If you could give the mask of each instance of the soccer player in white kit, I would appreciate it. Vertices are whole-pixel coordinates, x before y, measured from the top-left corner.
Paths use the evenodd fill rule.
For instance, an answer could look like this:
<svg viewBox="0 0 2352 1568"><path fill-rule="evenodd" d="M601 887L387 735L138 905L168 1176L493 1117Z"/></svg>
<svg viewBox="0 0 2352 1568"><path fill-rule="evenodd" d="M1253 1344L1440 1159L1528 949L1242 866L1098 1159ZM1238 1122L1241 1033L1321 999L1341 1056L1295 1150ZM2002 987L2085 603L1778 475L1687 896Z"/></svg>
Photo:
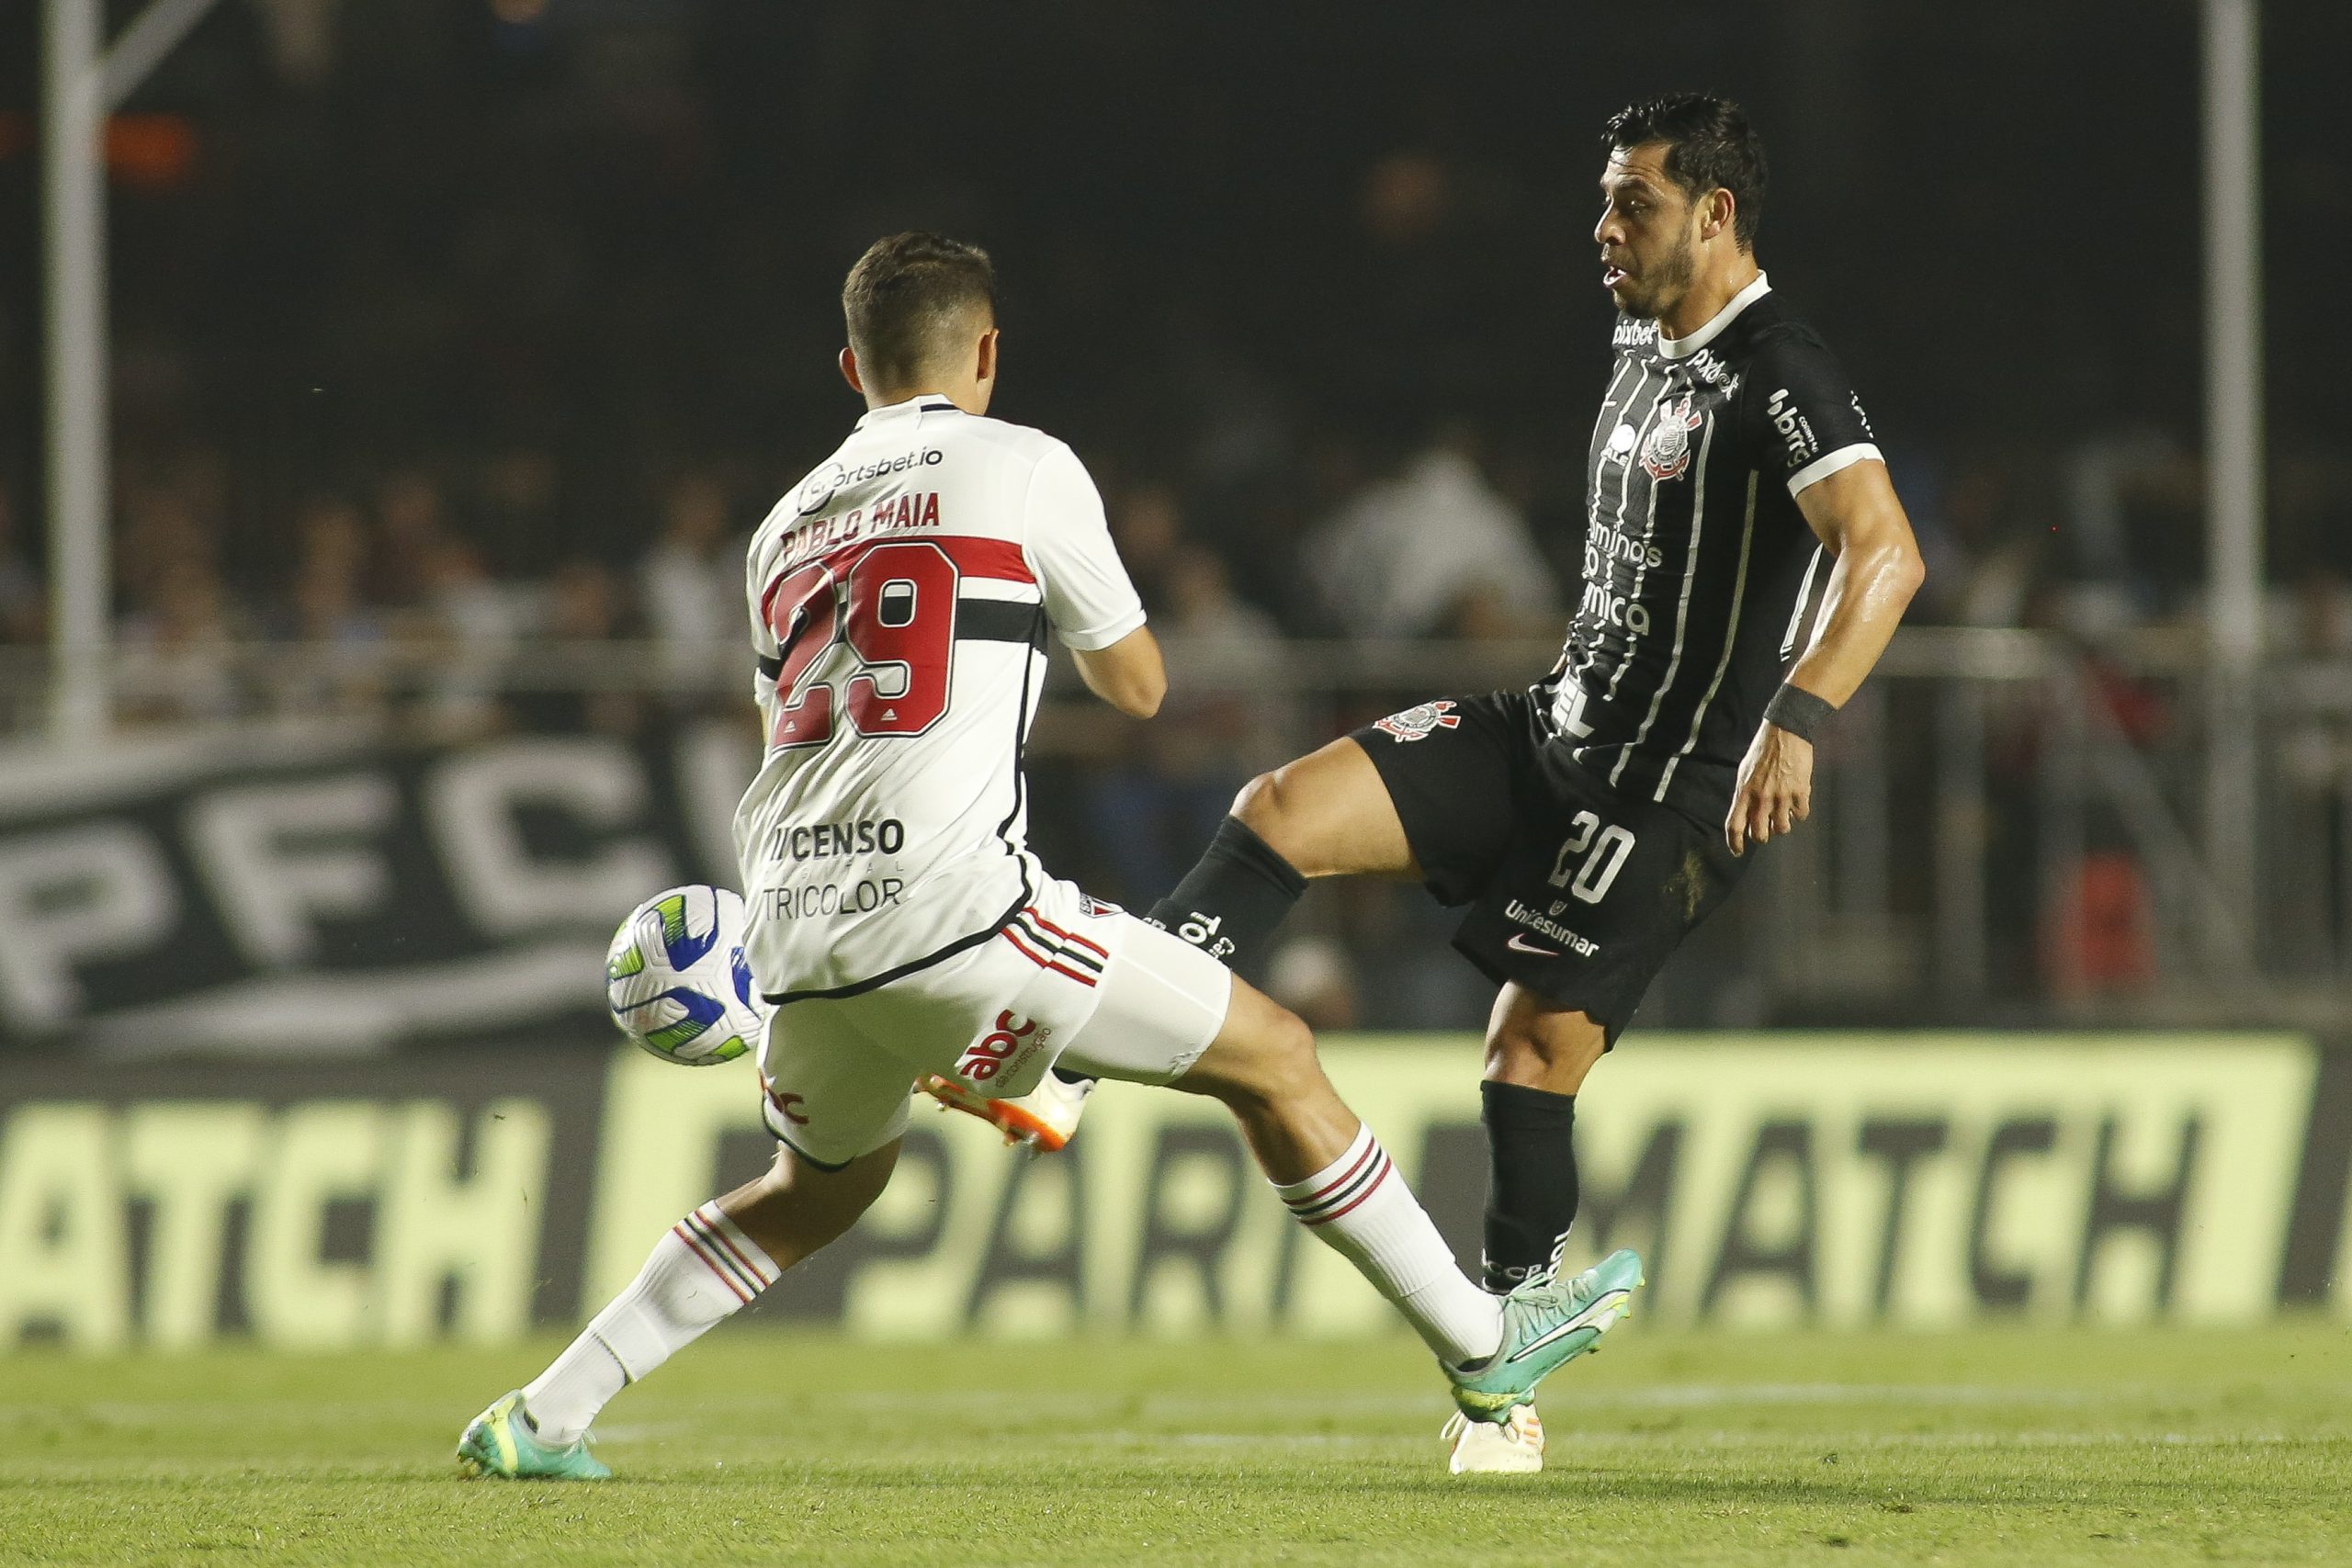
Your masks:
<svg viewBox="0 0 2352 1568"><path fill-rule="evenodd" d="M915 232L877 241L848 275L842 371L869 409L847 441L776 506L752 540L747 580L767 754L736 817L754 977L775 1008L760 1056L764 1118L781 1146L769 1173L683 1218L656 1246L642 1272L535 1382L500 1400L466 1429L458 1456L480 1474L594 1479L607 1472L587 1450L587 1427L605 1403L847 1229L882 1190L897 1158L913 1082L934 1075L998 1099L1023 1094L1058 1060L1086 1075L1166 1085L1223 1101L1284 1203L1394 1303L1437 1355L1466 1417L1496 1421L1618 1319L1640 1277L1639 1259L1625 1252L1574 1280L1539 1280L1498 1301L1466 1277L1377 1142L1322 1075L1306 1026L1196 948L1051 877L1026 847L1022 748L1043 679L1047 629L1069 646L1090 690L1132 717L1149 717L1166 688L1160 656L1085 469L1068 446L1039 432L986 418L997 368L993 266L980 250Z"/></svg>

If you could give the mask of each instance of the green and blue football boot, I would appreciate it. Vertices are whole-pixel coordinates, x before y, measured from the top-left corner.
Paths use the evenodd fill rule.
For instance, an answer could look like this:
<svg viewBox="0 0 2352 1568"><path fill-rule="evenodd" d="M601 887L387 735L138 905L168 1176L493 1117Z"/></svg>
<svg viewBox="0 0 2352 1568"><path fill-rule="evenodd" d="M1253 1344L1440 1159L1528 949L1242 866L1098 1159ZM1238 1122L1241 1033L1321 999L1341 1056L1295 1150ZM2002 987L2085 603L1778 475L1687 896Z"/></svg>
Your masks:
<svg viewBox="0 0 2352 1568"><path fill-rule="evenodd" d="M1643 1262L1634 1251L1620 1248L1583 1273L1567 1280L1542 1274L1513 1289L1503 1302L1503 1340L1496 1354L1475 1367L1447 1367L1456 1405L1471 1422L1508 1423L1515 1407L1531 1404L1537 1383L1553 1371L1590 1349L1602 1334L1630 1314L1630 1297L1644 1282Z"/></svg>
<svg viewBox="0 0 2352 1568"><path fill-rule="evenodd" d="M522 1391L514 1391L500 1399L466 1427L456 1455L469 1473L483 1477L584 1481L609 1478L610 1471L590 1452L590 1438L585 1433L569 1444L558 1445L542 1441L525 1416Z"/></svg>

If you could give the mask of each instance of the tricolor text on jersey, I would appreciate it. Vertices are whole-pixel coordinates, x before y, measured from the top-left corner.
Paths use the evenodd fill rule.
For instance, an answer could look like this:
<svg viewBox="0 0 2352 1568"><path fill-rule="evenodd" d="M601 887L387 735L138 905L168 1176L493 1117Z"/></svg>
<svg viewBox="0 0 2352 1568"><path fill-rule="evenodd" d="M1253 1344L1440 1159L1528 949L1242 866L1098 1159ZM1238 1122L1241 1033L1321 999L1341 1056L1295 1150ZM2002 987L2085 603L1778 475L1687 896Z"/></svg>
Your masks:
<svg viewBox="0 0 2352 1568"><path fill-rule="evenodd" d="M841 884L797 884L762 891L771 919L797 919L853 913L865 913L906 903L906 883L899 877L884 877Z"/></svg>

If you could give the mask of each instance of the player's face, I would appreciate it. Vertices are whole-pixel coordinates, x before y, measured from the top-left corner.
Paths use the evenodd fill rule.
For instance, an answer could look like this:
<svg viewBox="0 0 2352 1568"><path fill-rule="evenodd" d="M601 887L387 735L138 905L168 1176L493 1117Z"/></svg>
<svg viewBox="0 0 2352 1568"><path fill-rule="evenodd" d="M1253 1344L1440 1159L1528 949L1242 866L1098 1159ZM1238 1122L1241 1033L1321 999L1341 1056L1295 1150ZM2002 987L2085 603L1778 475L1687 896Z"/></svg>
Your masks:
<svg viewBox="0 0 2352 1568"><path fill-rule="evenodd" d="M1661 142L1612 152L1600 183L1606 205L1593 235L1600 249L1603 285L1619 309L1636 318L1657 318L1671 309L1690 286L1696 269L1698 215L1693 205L1664 170L1667 148Z"/></svg>

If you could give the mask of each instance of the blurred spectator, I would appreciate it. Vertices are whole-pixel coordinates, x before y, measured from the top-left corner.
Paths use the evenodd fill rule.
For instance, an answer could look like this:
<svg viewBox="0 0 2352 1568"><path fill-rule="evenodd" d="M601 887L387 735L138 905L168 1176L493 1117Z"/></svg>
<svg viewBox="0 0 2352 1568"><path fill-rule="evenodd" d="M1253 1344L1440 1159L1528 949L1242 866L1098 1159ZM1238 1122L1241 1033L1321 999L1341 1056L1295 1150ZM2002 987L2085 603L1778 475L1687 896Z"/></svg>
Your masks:
<svg viewBox="0 0 2352 1568"><path fill-rule="evenodd" d="M1414 455L1394 477L1374 482L1340 507L1307 543L1307 569L1326 613L1343 634L1360 637L1548 636L1558 631L1559 598L1556 586L1519 512L1486 480L1469 451L1466 436L1457 432Z"/></svg>
<svg viewBox="0 0 2352 1568"><path fill-rule="evenodd" d="M673 482L664 500L662 534L639 567L639 589L650 635L659 646L664 677L683 691L745 663L747 632L743 557L728 534L729 495L724 484L707 471L691 471Z"/></svg>
<svg viewBox="0 0 2352 1568"><path fill-rule="evenodd" d="M462 540L446 540L432 556L427 575L427 603L442 653L430 682L427 721L439 734L461 734L492 728L501 718L500 682L506 660L525 634L526 623L518 594L491 579L478 549Z"/></svg>
<svg viewBox="0 0 2352 1568"><path fill-rule="evenodd" d="M236 639L220 580L209 567L192 564L149 584L147 606L134 612L122 627L118 712L126 722L217 720L235 716L244 706L237 680Z"/></svg>
<svg viewBox="0 0 2352 1568"><path fill-rule="evenodd" d="M643 712L639 697L630 691L608 689L591 650L577 646L556 650L562 674L574 683L560 689L532 689L516 694L513 703L520 724L527 729L567 731L589 729L625 734L637 728ZM598 562L576 558L559 568L548 582L539 636L552 643L576 645L613 640L624 632L623 593L614 571Z"/></svg>
<svg viewBox="0 0 2352 1568"><path fill-rule="evenodd" d="M440 485L424 469L413 467L393 470L379 483L375 496L379 546L375 570L375 598L386 607L406 609L421 604L428 593L433 561L450 531L447 504Z"/></svg>
<svg viewBox="0 0 2352 1568"><path fill-rule="evenodd" d="M1182 504L1174 491L1163 484L1143 484L1123 490L1108 506L1108 519L1114 544L1147 605L1155 611L1167 603L1167 576L1171 560L1182 546L1184 529Z"/></svg>
<svg viewBox="0 0 2352 1568"><path fill-rule="evenodd" d="M365 601L363 591L368 551L367 529L357 509L340 498L323 498L310 503L297 525L297 558L282 637L301 646L273 664L277 700L287 708L308 711L347 710L374 705L383 694L386 628L381 615Z"/></svg>
<svg viewBox="0 0 2352 1568"><path fill-rule="evenodd" d="M16 531L16 516L8 490L0 484L0 642L21 644L40 641L46 634L46 598L40 575L24 554Z"/></svg>
<svg viewBox="0 0 2352 1568"><path fill-rule="evenodd" d="M1091 782L1089 812L1121 896L1136 900L1155 898L1168 891L1206 842L1250 774L1280 760L1287 739L1287 705L1279 682L1284 663L1283 640L1270 615L1233 595L1225 566L1214 553L1196 544L1177 544L1167 552L1164 569L1166 604L1155 622L1167 654L1170 694L1154 722L1128 734L1134 749L1120 762Z"/></svg>
<svg viewBox="0 0 2352 1568"><path fill-rule="evenodd" d="M1294 1012L1317 1032L1350 1030L1361 1026L1361 1010L1348 951L1342 943L1328 936L1302 936L1290 939L1277 948L1268 966L1266 990L1272 998Z"/></svg>

